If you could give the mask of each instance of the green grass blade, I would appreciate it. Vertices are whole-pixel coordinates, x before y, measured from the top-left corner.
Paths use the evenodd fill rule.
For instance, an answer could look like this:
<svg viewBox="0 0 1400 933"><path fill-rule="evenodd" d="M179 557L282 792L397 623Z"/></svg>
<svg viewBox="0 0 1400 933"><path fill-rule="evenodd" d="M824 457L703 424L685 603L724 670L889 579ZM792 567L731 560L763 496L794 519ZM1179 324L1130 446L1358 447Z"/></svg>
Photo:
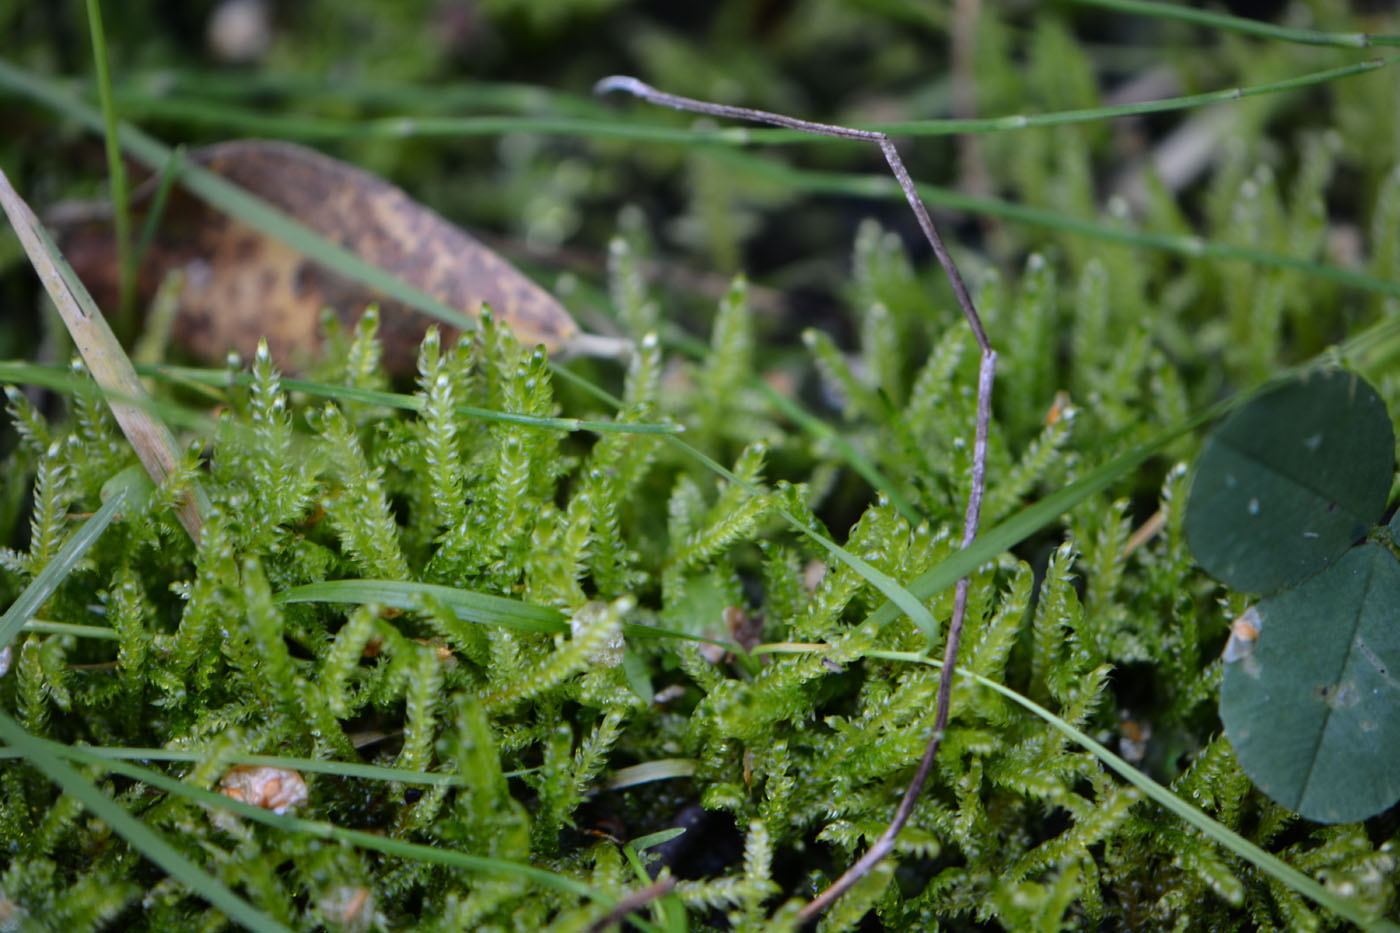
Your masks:
<svg viewBox="0 0 1400 933"><path fill-rule="evenodd" d="M1400 36L1357 33L1330 32L1281 26L1194 7L1184 3L1167 3L1150 0L1071 0L1076 3L1112 10L1121 13L1185 22L1218 30L1301 44L1353 48L1361 48L1377 45L1400 45Z"/></svg>
<svg viewBox="0 0 1400 933"><path fill-rule="evenodd" d="M774 388L757 373L747 381L749 386L764 397L777 413L796 424L801 430L822 442L830 445L849 466L873 488L885 494L905 519L916 526L925 519L918 509L899 489L895 483L886 476L838 430L804 409L798 402ZM703 360L711 350L706 343L676 331L665 336L665 345L678 349L697 360Z"/></svg>
<svg viewBox="0 0 1400 933"><path fill-rule="evenodd" d="M377 604L407 611L423 611L425 596L440 601L464 620L521 632L552 635L568 633L569 627L567 617L559 611L506 598L438 585L404 581L355 579L351 580L327 581L299 586L273 594L278 603L315 602L324 603ZM712 644L731 650L738 650L734 644L660 627L625 622L621 628L625 636L674 639Z"/></svg>
<svg viewBox="0 0 1400 933"><path fill-rule="evenodd" d="M777 390L760 378L755 378L749 382L778 413L795 423L803 431L825 443L830 444L847 464L873 488L884 494L905 519L916 526L925 519L916 506L861 452L835 428L808 412L797 402Z"/></svg>
<svg viewBox="0 0 1400 933"><path fill-rule="evenodd" d="M690 146L745 146L755 144L843 145L846 141L783 129L759 127L730 127L699 129L646 121L646 117L614 110L611 114L593 107L593 118L546 116L479 116L435 117L408 115L389 118L349 120L303 115L278 115L196 99L172 99L167 96L133 96L121 98L126 113L134 117L154 117L198 125L209 124L247 134L306 141L349 139L465 138L520 133ZM1352 63L1271 82L1129 104L1029 114L1013 114L984 118L910 120L864 124L860 128L913 137L1010 132L1032 128L1075 124L1198 108L1213 104L1304 89L1395 65L1400 59L1393 56ZM555 94L552 98L558 106L568 101L579 111L592 101Z"/></svg>
<svg viewBox="0 0 1400 933"><path fill-rule="evenodd" d="M448 849L413 843L368 832L346 829L327 823L278 814L175 779L125 761L101 757L82 747L48 747L30 737L7 717L0 721L0 736L14 744L8 726L12 726L52 763L65 769L140 829L150 834L149 829L133 819L59 760L58 755L77 761L88 763L204 805L228 810L243 818L282 830L347 843L360 848L437 865L487 874L521 878L558 892L591 900L606 907L615 906L616 900L591 886L567 876L533 866L506 860L472 855ZM267 925L259 925L235 913L222 903L215 901L216 905L252 929L282 930L281 926L269 921ZM167 845L152 834L151 838L162 846Z"/></svg>
<svg viewBox="0 0 1400 933"><path fill-rule="evenodd" d="M978 134L1083 123L1190 109L1252 97L1268 95L1319 86L1340 79L1366 73L1400 63L1400 55L1368 60L1271 82L1129 104L1032 114L1009 115L991 118L902 121L871 126L892 135L931 136L962 134ZM771 141L764 135L759 141Z"/></svg>
<svg viewBox="0 0 1400 933"><path fill-rule="evenodd" d="M116 97L123 110L130 103L175 96L195 96L212 101L266 100L270 96L321 104L327 101L344 102L371 108L410 108L455 113L484 110L525 113L556 113L574 116L599 115L606 107L590 97L580 97L532 84L484 81L418 83L387 80L377 74L373 79L359 80L338 74L331 78L278 73L268 70L240 72L165 68L147 71L126 70L116 89Z"/></svg>
<svg viewBox="0 0 1400 933"><path fill-rule="evenodd" d="M164 214L170 191L177 177L177 170L184 157L184 146L177 146L172 151L171 158L160 171L158 184L151 201L151 205L141 229L133 255L132 262L133 269L138 269L153 242Z"/></svg>
<svg viewBox="0 0 1400 933"><path fill-rule="evenodd" d="M116 494L69 536L53 559L42 569L0 619L0 648L7 646L15 636L72 572L91 546L106 529L122 506L125 496L124 489Z"/></svg>
<svg viewBox="0 0 1400 933"><path fill-rule="evenodd" d="M115 641L120 640L120 635L112 629L103 627L39 620L31 620L22 624L21 631L45 634L65 635L80 638ZM124 491L119 494L125 496Z"/></svg>
<svg viewBox="0 0 1400 933"><path fill-rule="evenodd" d="M0 738L23 754L24 758L67 793L79 801L94 815L144 855L197 896L206 900L221 910L232 920L253 931L288 931L285 927L256 909L181 854L146 825L129 813L59 757L54 748L32 736L4 712L0 710ZM93 756L87 760L107 765L102 759Z"/></svg>
<svg viewBox="0 0 1400 933"><path fill-rule="evenodd" d="M325 267L355 279L455 327L469 331L475 329L475 320L323 237L266 202L197 165L184 161L176 168L181 185L208 204L299 251ZM101 115L58 88L55 84L0 59L0 85L19 92L98 133L103 127ZM172 161L172 150L129 124L120 124L117 131L124 152L157 173Z"/></svg>
<svg viewBox="0 0 1400 933"><path fill-rule="evenodd" d="M1083 748L1154 801L1247 862L1318 904L1364 929L1400 933L1400 926L1367 915L1351 902L1334 894L1321 884L1214 820L1132 766L1105 747L1042 706L1012 690L983 676L958 667L956 672L1001 695L1031 712ZM942 668L941 662L919 655L902 652L869 651L866 656Z"/></svg>
<svg viewBox="0 0 1400 933"><path fill-rule="evenodd" d="M133 250L127 180L117 135L117 116L112 91L111 77L99 0L87 0L86 4L100 104L103 118L105 150L109 173L117 254L119 285L118 319L121 323L120 330L129 334L135 330L135 282L136 268Z"/></svg>
<svg viewBox="0 0 1400 933"><path fill-rule="evenodd" d="M556 431L659 435L684 433L684 426L676 423L619 422L560 417L533 416L460 405L454 410L466 417ZM281 384L287 390L330 399L416 412L422 409L422 400L415 396L283 377ZM85 385L85 381L73 375L67 367L23 361L0 361L0 383L35 385L71 395ZM216 389L252 385L250 373L167 365L135 364L137 374L189 386L193 385ZM211 436L219 422L206 414L161 399L122 397L113 394L112 398L143 409L173 424Z"/></svg>
<svg viewBox="0 0 1400 933"><path fill-rule="evenodd" d="M690 144L701 141L741 144L748 140L748 131L732 129L697 131L681 126L660 124L618 115L590 119L561 116L448 116L408 115L384 118L348 120L306 115L282 115L226 105L213 105L200 99L127 98L126 112L131 116L175 121L194 126L214 126L223 131L235 129L241 134L311 142L323 142L348 139L412 139L494 137L514 133L613 140L639 143Z"/></svg>
<svg viewBox="0 0 1400 933"><path fill-rule="evenodd" d="M281 603L313 602L326 603L368 604L372 603L408 611L422 611L425 597L436 599L450 608L465 620L521 632L553 635L567 632L568 626L563 614L553 609L535 606L515 600L438 585L401 581L356 579L322 582L295 587L274 594L274 601Z"/></svg>
<svg viewBox="0 0 1400 933"><path fill-rule="evenodd" d="M1043 227L1126 245L1190 257L1245 261L1268 267L1289 268L1356 288L1400 297L1400 284L1347 269L1259 249L1209 241L1202 238L1126 230L1094 221L1070 217L1062 212L967 195L929 185L919 185L920 192L931 205ZM180 175L189 189L214 206L295 247L322 264L368 284L440 320L471 330L472 320L328 241L256 198L197 166L185 165ZM779 182L798 192L899 200L904 196L892 178L806 171L744 153L715 149L737 169ZM0 87L23 94L93 129L101 130L101 116L43 79L0 59ZM158 171L169 160L171 150L134 128L124 125L119 132L126 151ZM735 143L775 138L763 131L743 128L720 131L711 137L685 131L668 140L688 145L717 141ZM1342 73L1337 69L1266 86L1271 91L1337 79ZM1390 58L1346 67L1348 75L1392 64L1400 59ZM1072 123L1095 118L1094 109L1067 114ZM1024 118L1012 118L999 129L1018 129ZM1229 96L1245 96L1245 90L1222 92ZM1050 125L1050 115L1044 116L1038 125ZM615 124L599 121L598 131ZM1123 116L1131 110L1106 114Z"/></svg>
<svg viewBox="0 0 1400 933"><path fill-rule="evenodd" d="M1054 493L1028 506L993 528L981 531L973 543L928 570L909 584L908 588L917 598L926 599L955 584L957 580L1021 542L1082 502L1158 454L1176 439L1206 424L1246 401L1265 386L1261 385L1223 401L1162 432L1147 442L1110 460ZM1400 331L1400 320L1392 319L1372 327L1340 347L1336 355L1343 359L1363 355L1373 348L1382 347ZM890 601L880 607L869 619L882 626L897 617L901 607ZM1319 358L1288 369L1281 377L1299 373L1325 361ZM1335 358L1329 352L1325 359Z"/></svg>
<svg viewBox="0 0 1400 933"><path fill-rule="evenodd" d="M1022 510L991 529L981 531L972 543L923 573L907 586L917 598L928 599L1048 525L1089 497L1101 491L1160 452L1175 439L1206 423L1225 411L1229 404L1221 403L1187 421L1168 429L1149 441L1101 465L1086 475ZM893 620L902 608L892 601L886 603L869 618L878 625L883 625Z"/></svg>
<svg viewBox="0 0 1400 933"><path fill-rule="evenodd" d="M568 418L533 416L460 405L454 409L461 415L478 419L567 432L587 431L596 433L675 434L684 432L683 425L667 423L629 423ZM303 379L283 377L280 384L287 390L327 398L417 412L422 409L423 401L417 396L323 383ZM231 384L246 386L253 382L249 373L238 373L231 376L227 371L162 365L137 366L138 372L160 378L195 383L213 387L222 387Z"/></svg>
<svg viewBox="0 0 1400 933"><path fill-rule="evenodd" d="M230 763L281 768L355 779L429 786L467 786L467 779L456 774L420 771L358 763L284 756L260 755L241 755L230 758ZM192 763L200 761L207 755L206 750L95 746L83 746L83 751L106 760L183 762ZM0 760L26 757L24 753L15 748L0 747ZM47 744L62 758L68 746L35 737L36 742ZM529 773L534 769L506 772L505 777L515 777Z"/></svg>
<svg viewBox="0 0 1400 933"><path fill-rule="evenodd" d="M1391 281L1345 268L1266 250L1209 240L1198 236L1182 236L1130 230L1088 219L1074 217L1052 209L1032 207L993 198L973 196L929 184L917 184L918 192L931 207L939 207L999 218L1118 244L1188 257L1247 262L1266 267L1290 269L1362 290L1400 298L1400 281ZM736 170L773 181L805 193L900 201L905 197L896 182L887 175L860 175L809 171L743 152L716 150L711 154Z"/></svg>
<svg viewBox="0 0 1400 933"><path fill-rule="evenodd" d="M886 574L826 536L810 528L785 509L777 508L774 513L786 520L792 528L824 548L835 558L851 567L868 583L880 591L920 629L931 644L938 638L939 625L925 606L907 589ZM663 439L679 451L728 481L756 494L762 490L737 475L694 447L673 436L668 436Z"/></svg>

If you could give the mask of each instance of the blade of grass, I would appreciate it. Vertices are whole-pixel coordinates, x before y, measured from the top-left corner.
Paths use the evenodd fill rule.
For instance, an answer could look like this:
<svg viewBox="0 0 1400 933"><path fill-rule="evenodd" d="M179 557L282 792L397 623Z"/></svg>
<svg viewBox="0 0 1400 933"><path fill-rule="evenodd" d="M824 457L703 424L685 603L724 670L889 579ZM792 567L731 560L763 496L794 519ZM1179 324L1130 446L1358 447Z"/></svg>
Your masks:
<svg viewBox="0 0 1400 933"><path fill-rule="evenodd" d="M173 471L182 455L168 426L150 414L147 395L128 358L104 318L33 213L14 190L5 174L0 170L0 201L30 260L60 314L92 376L104 392L114 416L154 484L160 485ZM198 484L177 504L177 516L193 540L199 541L203 515L210 506Z"/></svg>
<svg viewBox="0 0 1400 933"><path fill-rule="evenodd" d="M785 520L794 529L825 549L835 558L851 567L867 582L881 592L923 632L931 645L938 639L939 624L921 602L895 580L824 535L807 526L785 508L775 508L774 513ZM755 495L762 493L761 488L737 475L697 449L671 435L663 439L679 451L728 481Z"/></svg>
<svg viewBox="0 0 1400 933"><path fill-rule="evenodd" d="M798 402L774 388L757 372L748 381L749 387L762 395L780 415L795 423L804 432L824 443L831 445L846 463L873 488L885 494L905 519L916 526L925 519L918 509L900 490L895 483L886 476L838 430L805 410ZM703 360L709 352L708 344L674 330L664 338L664 345L678 349L697 360Z"/></svg>
<svg viewBox="0 0 1400 933"><path fill-rule="evenodd" d="M893 135L924 136L975 134L1074 124L1192 109L1253 97L1276 94L1313 87L1392 66L1400 62L1400 55L1363 61L1271 82L1129 104L1031 114L1005 115L1001 117L903 121L881 125L877 128ZM766 136L755 141L768 142Z"/></svg>
<svg viewBox="0 0 1400 933"><path fill-rule="evenodd" d="M305 141L372 138L464 138L519 133L694 146L808 143L829 144L834 141L786 129L731 127L719 129L700 129L612 116L586 118L551 116L469 116L435 117L410 114L387 118L349 120L301 115L284 116L197 99L172 99L167 96L132 96L121 99L126 112L134 117L151 117L237 129L242 133ZM1270 82L1121 105L982 118L910 120L864 124L860 128L911 137L1010 132L1032 128L1075 124L1200 108L1207 105L1310 88L1397 64L1400 57L1394 56L1357 62ZM555 102L580 100L555 94Z"/></svg>
<svg viewBox="0 0 1400 933"><path fill-rule="evenodd" d="M983 530L975 542L926 571L908 585L908 590L920 599L927 599L953 585L955 581L1015 546L1068 512L1090 496L1107 488L1114 482L1161 452L1174 440L1219 417L1247 401L1271 383L1264 383L1226 399L1157 435L1148 441L1110 460L1052 494L1026 507L991 529ZM1384 346L1400 332L1400 320L1392 319L1375 325L1336 348L1316 358L1285 370L1275 378L1286 379L1339 358L1364 357L1370 349ZM888 600L867 619L879 627L898 617L902 607Z"/></svg>
<svg viewBox="0 0 1400 933"><path fill-rule="evenodd" d="M160 171L159 181L151 202L151 206L143 224L132 259L133 270L138 270L155 237L167 203L170 191L178 175L178 169L184 158L184 146L177 146L172 150L171 157Z"/></svg>
<svg viewBox="0 0 1400 933"><path fill-rule="evenodd" d="M1311 45L1358 48L1381 45L1400 45L1400 35L1384 35L1361 33L1331 32L1282 26L1194 7L1184 3L1167 3L1150 0L1070 0L1078 4L1112 10L1121 13L1189 23L1214 29L1288 42Z"/></svg>
<svg viewBox="0 0 1400 933"><path fill-rule="evenodd" d="M930 204L1182 256L1252 262L1263 266L1291 268L1364 290L1400 296L1400 283L1321 263L1252 248L1188 237L1127 230L1049 210L965 195L935 186L919 185L919 192ZM222 210L306 253L322 264L371 285L442 321L470 329L471 320L327 241L234 186L195 166L185 165L180 177L195 194ZM747 154L716 149L734 168L792 186L795 191L881 199L897 199L904 195L889 177L805 171ZM50 82L0 59L0 87L24 95L73 119L92 130L100 131L102 117ZM695 145L717 142L740 145L759 139L776 142L791 131L730 128L709 134L651 126L647 141ZM1336 68L1268 85L1218 92L1228 98L1300 88L1398 63L1400 56ZM126 151L157 170L171 157L167 147L125 124L118 131ZM1170 109L1162 101L1122 108L1101 108L1064 113L1064 122L1080 122L1105 116L1124 116ZM616 131L619 124L605 121L576 121L571 126L587 136ZM970 131L957 121L925 122L930 135ZM1002 118L997 126L981 126L982 131L1023 129L1030 117ZM1054 125L1056 114L1035 116L1036 125ZM894 124L898 132L918 132L912 125ZM1199 101L1179 97L1182 107L1199 106ZM646 128L628 122L628 135ZM822 137L805 137L820 144ZM570 128L561 124L553 132Z"/></svg>
<svg viewBox="0 0 1400 933"><path fill-rule="evenodd" d="M120 640L120 635L112 629L95 626L37 620L29 620L21 626L21 631L49 634L114 641ZM126 492L122 491L118 495L124 497Z"/></svg>
<svg viewBox="0 0 1400 933"><path fill-rule="evenodd" d="M99 0L86 0L86 10L90 33L96 78L103 121L103 131L111 194L118 266L118 301L117 318L120 330L129 336L136 331L135 272L127 180L117 135L117 116L112 91L111 77Z"/></svg>
<svg viewBox="0 0 1400 933"><path fill-rule="evenodd" d="M406 611L421 611L425 597L433 598L448 606L465 620L521 632L554 635L566 633L568 629L566 617L556 610L532 605L515 600L438 585L402 581L357 579L320 582L286 589L274 594L273 599L278 603L316 602L320 603L377 604Z"/></svg>
<svg viewBox="0 0 1400 933"><path fill-rule="evenodd" d="M460 414L484 420L569 432L587 431L597 433L663 434L683 434L684 426L679 424L618 422L565 418L533 416L460 405L454 409ZM284 389L316 396L412 411L421 411L423 402L416 396L321 383L303 379L283 377L280 382ZM232 384L244 386L252 384L252 375L240 372L230 376L228 371L160 365L136 367L139 373L159 378L174 379L217 387Z"/></svg>
<svg viewBox="0 0 1400 933"><path fill-rule="evenodd" d="M695 772L697 763L694 759L673 758L669 759L659 759L619 769L610 776L606 783L608 789L619 789L656 781L692 777Z"/></svg>
<svg viewBox="0 0 1400 933"><path fill-rule="evenodd" d="M1228 850L1323 907L1365 929L1400 933L1400 926L1369 915L1353 902L1337 895L1285 862L1214 820L1116 755L1104 746L1040 705L1005 686L959 666L956 673L998 693L1036 715L1069 739L1091 753L1101 762L1160 805ZM942 668L941 662L921 655L905 652L871 650L865 653L869 657Z"/></svg>
<svg viewBox="0 0 1400 933"><path fill-rule="evenodd" d="M30 738L33 746L59 764L58 756L93 765L209 807L225 809L243 818L281 830L350 844L360 848L437 865L493 875L522 878L558 892L590 900L609 908L618 902L609 895L573 878L533 866L506 860L472 855L444 848L413 843L368 832L341 828L329 823L278 814L178 780L128 762L99 756L82 747L55 747L51 750ZM636 917L631 920L643 929L655 929ZM8 735L0 731L0 736L9 741ZM150 832L139 821L137 827Z"/></svg>
<svg viewBox="0 0 1400 933"><path fill-rule="evenodd" d="M68 537L52 560L45 565L0 619L0 648L7 646L18 633L72 572L91 546L107 528L120 509L125 499L125 490L117 493Z"/></svg>
<svg viewBox="0 0 1400 933"><path fill-rule="evenodd" d="M181 854L149 827L129 813L59 757L54 748L32 736L4 712L0 710L0 738L24 755L26 760L125 840L134 848L197 896L219 908L232 920L253 931L289 931L285 927L246 902ZM107 766L102 759L92 756L86 760Z"/></svg>
<svg viewBox="0 0 1400 933"><path fill-rule="evenodd" d="M801 405L756 376L750 383L778 413L795 423L801 430L823 442L830 444L847 464L873 488L884 494L905 519L915 526L926 519L918 508L860 451L835 428L805 410Z"/></svg>
<svg viewBox="0 0 1400 933"><path fill-rule="evenodd" d="M685 426L675 423L620 422L558 417L533 416L460 405L455 410L463 416L554 431L635 434L681 434ZM422 400L415 396L283 377L281 384L285 390L336 400L348 401L414 412L422 410ZM70 395L79 390L86 384L65 367L21 361L0 361L0 383L37 385ZM247 386L252 384L252 376L245 372L231 373L222 369L204 369L161 364L135 364L137 375L151 377L182 385L222 389L233 385ZM165 400L128 398L119 398L129 405L138 405L174 424L210 436L219 423L205 414Z"/></svg>
<svg viewBox="0 0 1400 933"><path fill-rule="evenodd" d="M1345 268L1266 250L1215 241L1196 236L1181 236L1126 229L1089 219L1073 217L1058 211L969 195L933 185L919 184L917 189L930 205L985 216L990 216L1119 244L1189 257L1248 262L1265 267L1290 269L1365 291L1400 297L1400 281L1391 281ZM887 200L901 200L904 196L898 185L885 175L860 175L803 170L784 163L737 151L713 150L713 156L735 170L777 182L807 193Z"/></svg>
<svg viewBox="0 0 1400 933"><path fill-rule="evenodd" d="M652 143L688 144L696 141L697 135L706 140L736 144L748 141L740 134L726 131L698 132L684 127L643 121L559 116L436 116L419 114L352 120L304 115L286 115L193 99L152 98L127 100L127 113L133 117L167 120L195 126L216 126L223 130L234 128L241 134L314 142L354 139L466 138L520 133Z"/></svg>
<svg viewBox="0 0 1400 933"><path fill-rule="evenodd" d="M376 604L406 611L423 611L425 598L434 599L449 607L463 620L521 632L551 635L566 634L569 630L568 618L558 610L533 605L515 600L445 586L404 581L355 579L321 582L294 587L274 594L274 601L280 603L313 602L321 603ZM622 629L624 636L666 638L713 644L729 650L739 650L736 645L659 627L624 622Z"/></svg>
<svg viewBox="0 0 1400 933"><path fill-rule="evenodd" d="M135 397L113 390L108 393L108 400L133 408L138 408L153 418L157 418L177 427L196 432L205 437L212 437L218 426L217 420L200 411L196 411L178 403L148 396ZM66 367L20 361L0 362L0 382L11 384L34 385L71 396L89 386L86 379L73 373ZM135 371L142 372L146 367L138 366Z"/></svg>
<svg viewBox="0 0 1400 933"><path fill-rule="evenodd" d="M419 771L350 762L310 759L286 756L245 755L232 757L229 763L274 767L348 778L429 786L468 786L467 779L456 774ZM138 761L197 762L205 759L207 752L201 749L180 749L85 746L84 751L105 759ZM24 753L15 748L0 747L0 760L24 757ZM35 740L49 745L61 758L68 747L58 743L36 738ZM528 774L537 769L525 769L504 773L507 778Z"/></svg>
<svg viewBox="0 0 1400 933"><path fill-rule="evenodd" d="M181 184L193 194L227 214L307 255L319 264L355 279L461 330L475 330L475 320L322 237L293 218L217 175L187 161L176 168ZM102 116L62 90L57 85L0 59L0 84L17 91L96 132L102 131ZM172 150L129 124L121 123L116 133L124 151L153 171L160 171L172 160Z"/></svg>
<svg viewBox="0 0 1400 933"><path fill-rule="evenodd" d="M261 100L274 96L318 104L328 101L347 102L366 107L403 107L459 113L469 110L491 110L526 113L546 112L577 116L597 116L607 109L590 97L582 97L531 84L486 81L414 83L378 79L363 82L337 74L333 79L262 71L236 73L182 69L161 69L144 72L126 70L116 86L116 99L123 109L130 103L176 96L197 96L208 101Z"/></svg>

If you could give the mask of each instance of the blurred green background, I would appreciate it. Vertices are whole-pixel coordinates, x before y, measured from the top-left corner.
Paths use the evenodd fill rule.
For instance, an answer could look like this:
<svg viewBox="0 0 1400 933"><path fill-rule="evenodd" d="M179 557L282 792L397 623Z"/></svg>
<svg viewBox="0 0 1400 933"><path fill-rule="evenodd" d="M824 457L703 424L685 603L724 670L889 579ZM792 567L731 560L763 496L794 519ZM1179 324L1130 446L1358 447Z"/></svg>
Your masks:
<svg viewBox="0 0 1400 933"><path fill-rule="evenodd" d="M906 208L896 201L812 196L725 158L727 149L562 135L433 127L433 118L493 115L639 119L691 127L697 119L624 100L594 101L589 90L602 75L629 73L676 93L856 125L954 115L1000 115L1129 102L1270 80L1338 63L1339 50L1268 43L1073 3L868 0L736 0L703 4L644 3L625 0L455 0L179 3L134 1L104 7L119 113L172 145L261 136L298 139L385 176L443 214L479 233L561 295L586 325L605 327L606 302L599 292L608 239L618 231L652 245L656 282L677 287L671 320L711 307L729 275L745 268L762 287L757 301L776 340L814 323L847 334L848 254L859 219L872 215L904 237L922 269L928 257ZM1142 158L1194 115L1190 112L962 139L936 137L900 142L913 177L968 192L1078 213L1108 207ZM1365 218L1361 203L1396 157L1395 116L1345 104L1367 81L1394 88L1384 75L1236 105L1228 131L1205 140L1223 152L1232 144L1275 166L1283 180L1298 166L1301 132L1340 123L1344 176L1330 194L1344 220ZM99 138L2 93L0 163L37 210L66 199L104 196L106 170ZM91 46L83 3L0 3L0 53L13 64L71 82L95 102ZM1015 271L1030 249L1055 245L1052 231L945 212L939 216L966 261ZM30 357L37 348L36 285L11 236L0 237L0 357ZM1393 26L1393 3L1239 3L1239 14L1329 28L1382 30ZM749 149L763 159L820 171L879 173L884 165L873 147L825 142ZM1174 219L1193 225L1193 192L1205 185L1213 155L1173 184L1184 214ZM417 136L368 139L365 121L418 117ZM381 121L372 132L395 137L400 131Z"/></svg>

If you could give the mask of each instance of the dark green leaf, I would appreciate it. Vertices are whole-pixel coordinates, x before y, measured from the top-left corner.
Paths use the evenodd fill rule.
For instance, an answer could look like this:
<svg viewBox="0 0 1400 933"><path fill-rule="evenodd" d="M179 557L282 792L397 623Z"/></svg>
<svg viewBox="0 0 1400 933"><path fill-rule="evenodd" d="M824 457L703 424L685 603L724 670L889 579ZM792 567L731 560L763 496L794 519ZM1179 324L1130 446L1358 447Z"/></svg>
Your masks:
<svg viewBox="0 0 1400 933"><path fill-rule="evenodd" d="M1321 822L1351 822L1375 815L1400 799L1400 687L1400 565L1381 545L1367 544L1350 551L1334 565L1293 588L1266 598L1257 607L1261 628L1253 650L1226 664L1219 708L1226 733L1244 770L1261 790L1284 807Z"/></svg>
<svg viewBox="0 0 1400 933"><path fill-rule="evenodd" d="M1369 385L1353 373L1335 370L1315 373L1266 392L1232 414L1208 440L1198 460L1185 518L1186 539L1195 557L1208 572L1235 590L1267 594L1291 585L1323 569L1369 532L1383 510L1394 464L1394 434L1384 404Z"/></svg>

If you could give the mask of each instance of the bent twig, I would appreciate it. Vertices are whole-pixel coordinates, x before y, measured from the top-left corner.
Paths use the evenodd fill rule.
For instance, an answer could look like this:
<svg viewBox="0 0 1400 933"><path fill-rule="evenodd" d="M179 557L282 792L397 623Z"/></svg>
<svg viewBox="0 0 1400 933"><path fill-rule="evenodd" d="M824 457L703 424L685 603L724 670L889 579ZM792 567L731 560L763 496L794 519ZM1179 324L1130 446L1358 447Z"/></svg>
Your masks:
<svg viewBox="0 0 1400 933"><path fill-rule="evenodd" d="M595 84L595 94L621 90L657 105L706 115L767 124L830 137L877 143L948 279L961 310L972 329L981 352L978 382L978 398L971 487L964 519L962 547L967 548L977 536L985 486L986 458L991 399L997 357L960 273L947 250L892 141L881 132L813 122L749 108L722 105L666 93L629 76L611 76ZM931 771L948 722L951 683L967 606L970 582L966 576L956 583L953 614L948 630L936 706L934 727L922 758L889 825L868 850L833 883L802 908L799 917L804 924L816 918L892 852L898 834L907 823Z"/></svg>

